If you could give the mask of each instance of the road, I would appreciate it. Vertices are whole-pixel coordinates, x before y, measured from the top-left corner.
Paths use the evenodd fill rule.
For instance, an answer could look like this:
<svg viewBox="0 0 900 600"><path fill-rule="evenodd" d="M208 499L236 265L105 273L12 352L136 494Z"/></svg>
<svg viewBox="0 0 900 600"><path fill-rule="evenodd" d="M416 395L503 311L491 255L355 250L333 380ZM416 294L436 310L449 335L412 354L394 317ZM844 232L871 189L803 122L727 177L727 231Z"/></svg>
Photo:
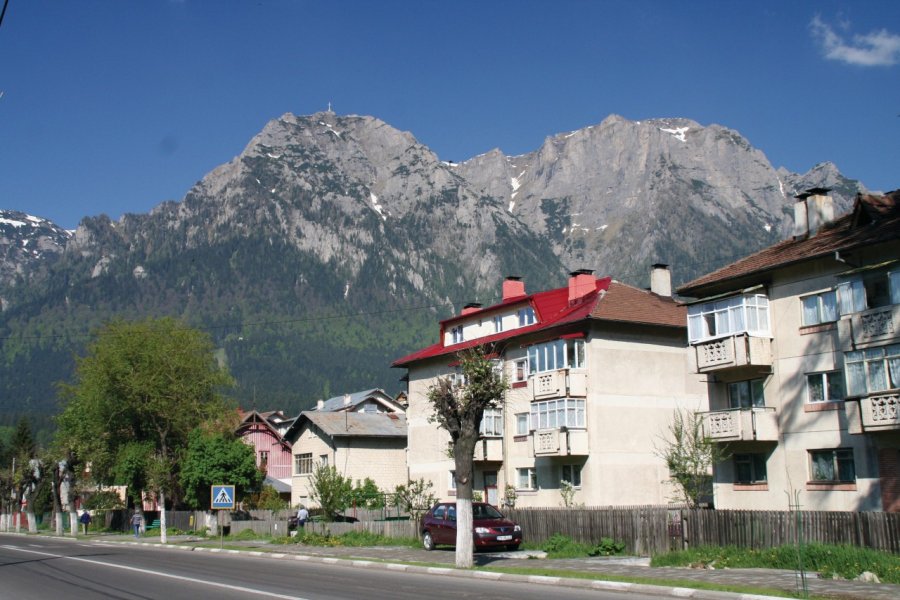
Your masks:
<svg viewBox="0 0 900 600"><path fill-rule="evenodd" d="M222 600L279 598L288 600L385 599L395 600L450 599L543 600L551 596L556 600L609 599L647 600L659 597L594 590L584 590L537 584L493 581L481 578L404 573L386 569L372 569L272 558L198 552L162 548L6 535L0 534L0 599L19 600L81 600L102 598L128 600L198 600L208 598Z"/></svg>

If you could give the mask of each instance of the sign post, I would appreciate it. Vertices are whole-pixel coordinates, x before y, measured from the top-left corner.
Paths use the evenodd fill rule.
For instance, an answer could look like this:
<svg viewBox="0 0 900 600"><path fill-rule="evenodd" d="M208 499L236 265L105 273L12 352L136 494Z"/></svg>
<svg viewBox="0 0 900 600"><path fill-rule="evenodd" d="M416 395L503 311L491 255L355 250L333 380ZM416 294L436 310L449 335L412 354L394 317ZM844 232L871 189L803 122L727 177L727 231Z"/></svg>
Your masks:
<svg viewBox="0 0 900 600"><path fill-rule="evenodd" d="M235 485L211 485L211 508L218 511L225 510L233 510L235 505ZM222 521L221 513L217 513L217 523L220 533L220 547L224 547L224 527Z"/></svg>

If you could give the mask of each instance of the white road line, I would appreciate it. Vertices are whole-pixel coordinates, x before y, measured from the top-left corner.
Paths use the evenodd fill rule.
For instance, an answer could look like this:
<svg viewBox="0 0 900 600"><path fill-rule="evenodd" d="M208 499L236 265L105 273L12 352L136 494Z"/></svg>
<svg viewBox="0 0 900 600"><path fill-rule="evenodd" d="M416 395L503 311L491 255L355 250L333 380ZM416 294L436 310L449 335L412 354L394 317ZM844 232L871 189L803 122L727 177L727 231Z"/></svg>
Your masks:
<svg viewBox="0 0 900 600"><path fill-rule="evenodd" d="M239 592L289 600L309 600L305 598L273 593L240 586L236 586L210 581L182 576L156 571L121 565L109 563L97 560L55 554L30 550L14 546L6 545L0 546L11 550L51 557L65 559L135 572L205 585Z"/></svg>

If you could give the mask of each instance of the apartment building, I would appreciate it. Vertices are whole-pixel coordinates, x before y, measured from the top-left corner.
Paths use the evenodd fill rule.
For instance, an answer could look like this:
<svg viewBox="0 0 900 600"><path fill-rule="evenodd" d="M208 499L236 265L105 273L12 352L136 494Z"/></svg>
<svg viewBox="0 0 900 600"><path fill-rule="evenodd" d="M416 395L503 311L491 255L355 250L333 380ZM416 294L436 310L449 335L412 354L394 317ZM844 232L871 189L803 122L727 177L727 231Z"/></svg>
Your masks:
<svg viewBox="0 0 900 600"><path fill-rule="evenodd" d="M651 291L641 290L583 270L572 273L566 287L528 294L522 280L513 276L503 281L502 300L493 306L467 305L460 314L439 323L439 341L392 363L408 370L408 472L411 479L423 477L434 482L436 495L443 500L455 497L454 463L449 452L449 435L434 423L427 393L439 377L458 376L458 351L483 344L511 383L501 409L485 411L476 451L474 488L487 501L499 506L514 499L517 506L561 506L563 481L575 487L574 503L589 505L663 504L671 497L666 466L655 453L677 409L706 410L705 391L701 376L688 372L685 309L672 299L669 271L665 265L653 266Z"/></svg>
<svg viewBox="0 0 900 600"><path fill-rule="evenodd" d="M817 188L797 196L793 237L683 285L677 292L698 299L687 306L691 372L705 377L710 409L703 417L707 435L727 448L730 458L715 468L714 487L716 508L785 509L797 498L805 510L873 510L900 511L900 232L900 192L859 196L851 213L836 219L827 189Z"/></svg>

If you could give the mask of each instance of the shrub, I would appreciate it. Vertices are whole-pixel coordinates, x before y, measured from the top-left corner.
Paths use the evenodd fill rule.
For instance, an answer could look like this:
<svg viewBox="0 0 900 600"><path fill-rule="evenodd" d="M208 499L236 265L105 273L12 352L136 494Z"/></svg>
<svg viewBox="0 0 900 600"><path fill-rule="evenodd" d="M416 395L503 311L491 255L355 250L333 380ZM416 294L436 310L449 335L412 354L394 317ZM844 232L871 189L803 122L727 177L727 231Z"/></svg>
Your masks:
<svg viewBox="0 0 900 600"><path fill-rule="evenodd" d="M625 544L614 540L611 538L606 537L601 538L600 542L589 551L589 556L606 556L617 555L623 553L625 549Z"/></svg>

